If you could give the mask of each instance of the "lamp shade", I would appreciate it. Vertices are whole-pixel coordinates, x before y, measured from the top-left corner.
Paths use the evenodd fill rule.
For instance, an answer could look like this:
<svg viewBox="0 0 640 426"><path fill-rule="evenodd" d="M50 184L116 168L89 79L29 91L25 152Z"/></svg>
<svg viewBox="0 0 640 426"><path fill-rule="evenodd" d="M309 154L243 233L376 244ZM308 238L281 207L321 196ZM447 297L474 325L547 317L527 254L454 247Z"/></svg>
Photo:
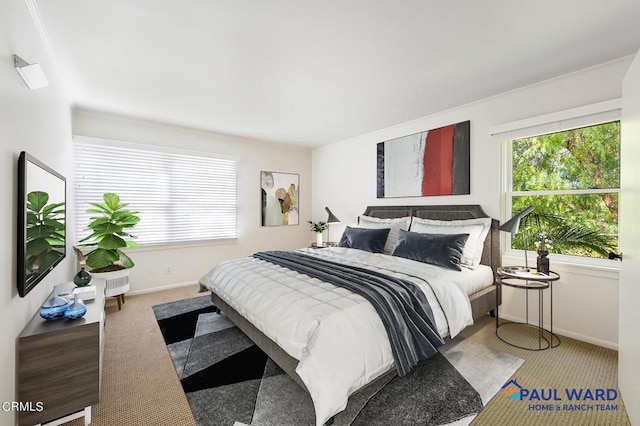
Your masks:
<svg viewBox="0 0 640 426"><path fill-rule="evenodd" d="M499 227L499 230L511 233L511 234L515 234L518 232L520 224L520 220L524 218L528 215L534 210L534 206L530 205L515 215L509 220Z"/></svg>
<svg viewBox="0 0 640 426"><path fill-rule="evenodd" d="M327 210L328 216L327 223L337 223L341 221L332 213L328 207L325 207L326 212Z"/></svg>

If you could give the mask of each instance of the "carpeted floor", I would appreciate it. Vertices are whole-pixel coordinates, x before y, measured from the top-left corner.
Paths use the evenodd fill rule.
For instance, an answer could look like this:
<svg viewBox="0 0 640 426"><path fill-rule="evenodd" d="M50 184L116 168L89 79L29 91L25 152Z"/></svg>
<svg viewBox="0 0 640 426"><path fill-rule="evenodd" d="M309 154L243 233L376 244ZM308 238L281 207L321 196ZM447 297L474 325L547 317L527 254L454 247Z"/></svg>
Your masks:
<svg viewBox="0 0 640 426"><path fill-rule="evenodd" d="M122 310L118 311L115 298L107 300L107 311L104 360L100 403L93 407L93 426L150 425L192 426L196 424L151 307L155 305L201 295L197 294L198 286L194 285L159 292L128 296ZM500 341L495 335L495 323L493 318L485 317L463 331L462 335L466 340L522 358L526 361L514 376L518 383L529 388L617 388L617 352L564 337L560 347L540 352L530 352L512 347ZM528 426L551 425L630 425L620 397L615 402L619 408L613 411L563 412L537 412L529 410L526 401L508 400L500 391L487 405L472 423L473 426L516 425ZM75 420L66 426L79 426L83 424L81 420Z"/></svg>
<svg viewBox="0 0 640 426"><path fill-rule="evenodd" d="M154 306L154 312L198 425L235 425L236 421L259 426L313 425L315 418L311 398L224 316L213 312L214 308L208 295ZM347 408L336 416L335 425L416 425L420 424L443 425L475 415L522 363L520 359L462 340L454 340L447 343L436 356L422 362L406 378L391 377L368 387L350 398ZM461 369L468 377L469 382L456 368Z"/></svg>

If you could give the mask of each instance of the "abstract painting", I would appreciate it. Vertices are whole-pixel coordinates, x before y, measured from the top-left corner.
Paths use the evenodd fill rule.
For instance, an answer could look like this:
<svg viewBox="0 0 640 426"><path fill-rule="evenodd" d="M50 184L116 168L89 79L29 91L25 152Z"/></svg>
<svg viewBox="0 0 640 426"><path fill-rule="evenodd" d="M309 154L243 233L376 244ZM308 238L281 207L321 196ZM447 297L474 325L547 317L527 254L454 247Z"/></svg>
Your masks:
<svg viewBox="0 0 640 426"><path fill-rule="evenodd" d="M470 193L470 121L466 121L382 142L377 144L377 198L411 197L416 196L457 195Z"/></svg>
<svg viewBox="0 0 640 426"><path fill-rule="evenodd" d="M298 212L299 204L299 174L273 172L269 171L261 171L261 214L262 226L299 225L299 219Z"/></svg>

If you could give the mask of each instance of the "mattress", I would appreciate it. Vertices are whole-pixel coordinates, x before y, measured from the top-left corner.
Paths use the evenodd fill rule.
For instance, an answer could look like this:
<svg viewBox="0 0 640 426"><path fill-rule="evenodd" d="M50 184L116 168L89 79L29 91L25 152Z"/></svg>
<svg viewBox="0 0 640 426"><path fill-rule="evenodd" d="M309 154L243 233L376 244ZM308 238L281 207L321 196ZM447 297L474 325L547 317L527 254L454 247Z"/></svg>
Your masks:
<svg viewBox="0 0 640 426"><path fill-rule="evenodd" d="M299 361L296 371L308 390L314 403L317 425L322 425L328 419L345 408L349 395L366 385L395 366L385 329L374 308L362 297L347 290L253 257L225 261L214 268L200 280L201 284L215 293L291 356ZM382 254L374 254L349 248L333 247L325 249L300 249L306 254L342 263L380 271L413 282L424 292L433 312L438 333L442 336L454 336L465 327L473 323L468 292L486 284L486 269L456 271Z"/></svg>
<svg viewBox="0 0 640 426"><path fill-rule="evenodd" d="M461 288L469 296L477 292L494 284L494 276L491 267L481 264L472 269L463 266L461 271L448 270L435 266L416 262L408 259L380 254L381 255L374 255L373 258L385 257L386 268L402 269L405 265L412 265L420 269L429 269L438 270L442 278L448 280ZM330 257L340 257L343 251L347 249L333 247L322 249L300 249L306 254L311 254L315 251ZM351 258L353 259L357 258L357 254ZM397 263L397 267L392 266ZM365 255L365 258L370 257Z"/></svg>

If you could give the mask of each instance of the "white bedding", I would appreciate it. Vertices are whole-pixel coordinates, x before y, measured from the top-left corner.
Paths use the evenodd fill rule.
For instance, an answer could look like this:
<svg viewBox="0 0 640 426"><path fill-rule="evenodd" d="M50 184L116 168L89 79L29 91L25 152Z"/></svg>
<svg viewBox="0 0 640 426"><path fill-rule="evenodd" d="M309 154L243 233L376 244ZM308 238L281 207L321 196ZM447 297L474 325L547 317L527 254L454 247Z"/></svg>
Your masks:
<svg viewBox="0 0 640 426"><path fill-rule="evenodd" d="M395 366L391 350L383 324L375 310L364 298L347 290L252 257L226 261L213 269L199 281L220 297L290 355L299 361L296 371L308 389L314 403L318 426L346 407L348 396ZM486 269L454 271L384 254L375 254L353 249L334 247L320 250L301 249L307 254L343 263L380 270L387 274L412 281L424 291L433 311L438 331L442 337L448 334L454 337L464 328L473 323L469 298L469 289L480 286L474 280L486 280Z"/></svg>

